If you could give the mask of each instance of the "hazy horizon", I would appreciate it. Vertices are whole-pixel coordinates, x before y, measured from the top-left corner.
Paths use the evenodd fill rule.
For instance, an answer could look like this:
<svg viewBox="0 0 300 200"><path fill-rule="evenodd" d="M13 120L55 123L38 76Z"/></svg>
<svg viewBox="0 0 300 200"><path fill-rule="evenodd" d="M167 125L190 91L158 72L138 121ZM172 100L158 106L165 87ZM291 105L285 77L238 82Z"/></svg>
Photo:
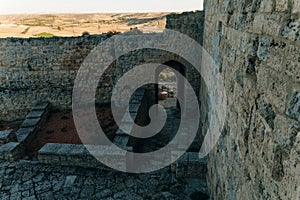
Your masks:
<svg viewBox="0 0 300 200"><path fill-rule="evenodd" d="M0 0L1 7L0 8L0 15L15 14L82 14L105 13L136 13L159 12L181 12L188 11L203 10L203 0L191 0L183 2L182 0L173 0L170 2L158 0L147 1L129 0L117 0L113 1L105 0L75 0L70 3L63 1L54 0L50 1L40 0L39 1L33 0L25 0L21 1L17 0Z"/></svg>
<svg viewBox="0 0 300 200"><path fill-rule="evenodd" d="M136 14L142 13L140 14L147 13L178 13L189 12L202 11L198 9L199 10L193 10L175 11L155 11L151 12L141 11L135 11L129 12L131 11L125 12L126 11L122 12L73 12L65 13L67 12L61 13L62 12L53 13L55 12L49 13L3 13L5 14L0 13L0 15L52 15L50 14L57 15L68 15L68 14L72 15L76 15L87 14L87 15L94 14L133 14L138 13Z"/></svg>

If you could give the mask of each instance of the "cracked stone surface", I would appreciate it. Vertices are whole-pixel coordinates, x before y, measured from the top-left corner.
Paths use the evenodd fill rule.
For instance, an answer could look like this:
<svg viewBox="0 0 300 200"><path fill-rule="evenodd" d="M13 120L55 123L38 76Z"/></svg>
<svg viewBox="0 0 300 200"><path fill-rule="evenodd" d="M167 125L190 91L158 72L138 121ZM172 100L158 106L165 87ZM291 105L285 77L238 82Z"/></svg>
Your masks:
<svg viewBox="0 0 300 200"><path fill-rule="evenodd" d="M17 199L81 199L104 199L108 200L119 199L128 199L132 200L147 199L176 199L180 200L189 199L196 192L205 192L206 188L205 181L201 180L196 181L182 180L177 180L168 167L159 171L147 174L129 174L118 172L110 172L92 169L73 167L63 167L46 165L35 162L24 161L12 162L1 161L0 164L0 196L2 200Z"/></svg>

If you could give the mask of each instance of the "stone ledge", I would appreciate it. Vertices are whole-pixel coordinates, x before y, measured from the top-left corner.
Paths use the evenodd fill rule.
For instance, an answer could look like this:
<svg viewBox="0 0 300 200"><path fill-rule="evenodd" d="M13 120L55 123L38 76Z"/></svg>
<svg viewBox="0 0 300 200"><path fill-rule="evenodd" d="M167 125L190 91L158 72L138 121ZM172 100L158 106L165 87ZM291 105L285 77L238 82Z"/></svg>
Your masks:
<svg viewBox="0 0 300 200"><path fill-rule="evenodd" d="M136 104L140 102L141 100L142 102L143 96L134 96L130 99L130 103Z"/></svg>
<svg viewBox="0 0 300 200"><path fill-rule="evenodd" d="M41 118L34 118L30 119L24 119L26 120L22 123L21 128L23 128L34 127L38 125L41 120Z"/></svg>
<svg viewBox="0 0 300 200"><path fill-rule="evenodd" d="M131 136L127 135L118 135L114 138L113 143L121 148L125 149L128 143L130 138L129 137Z"/></svg>
<svg viewBox="0 0 300 200"><path fill-rule="evenodd" d="M24 155L24 149L22 144L17 142L11 142L6 144L5 144L0 147L0 159L2 159L10 161L14 161L19 159L23 157Z"/></svg>
<svg viewBox="0 0 300 200"><path fill-rule="evenodd" d="M85 154L88 152L84 146L85 145L69 144L68 144L50 143L48 143L42 147L39 151L39 154L48 155L54 155L52 154L61 155L70 155Z"/></svg>
<svg viewBox="0 0 300 200"><path fill-rule="evenodd" d="M134 113L138 112L139 109L141 105L141 102L137 102L139 103L130 103L129 106L129 111L130 113Z"/></svg>
<svg viewBox="0 0 300 200"><path fill-rule="evenodd" d="M69 166L76 166L88 168L94 168L106 170L113 170L104 165L96 159L100 157L106 160L110 163L121 165L125 158L126 154L123 150L117 151L112 151L112 148L110 146L98 145L92 145L72 144L68 144L48 143L41 148L38 153L38 158L41 163L47 164L51 164Z"/></svg>
<svg viewBox="0 0 300 200"><path fill-rule="evenodd" d="M119 128L121 130L118 132L122 132L121 131L129 133L132 132L134 124L130 122L124 122L122 123L121 121L121 124Z"/></svg>
<svg viewBox="0 0 300 200"><path fill-rule="evenodd" d="M40 130L43 124L46 120L48 116L48 114L50 110L51 104L49 103L39 103L35 105L27 116L27 117L22 124L20 129L16 132L17 141L20 142L25 145L25 149L27 147L26 145L30 143L34 138L38 130Z"/></svg>
<svg viewBox="0 0 300 200"><path fill-rule="evenodd" d="M134 96L142 96L143 98L145 91L145 89L141 88L139 88L139 90L138 88L134 94Z"/></svg>
<svg viewBox="0 0 300 200"><path fill-rule="evenodd" d="M125 114L122 119L121 122L121 124L126 123L131 123L135 120L129 115L131 114Z"/></svg>
<svg viewBox="0 0 300 200"><path fill-rule="evenodd" d="M176 165L174 166L173 164L173 171L177 172L176 173L176 177L179 178L205 178L207 171L207 158L204 158L200 159L199 157L199 153L197 152L187 152L181 156L174 164ZM173 152L173 155L176 154L176 152Z"/></svg>
<svg viewBox="0 0 300 200"><path fill-rule="evenodd" d="M121 129L118 129L116 133L116 136L120 135L118 136L127 135L128 135L126 132Z"/></svg>
<svg viewBox="0 0 300 200"><path fill-rule="evenodd" d="M11 142L15 142L16 140L16 136L14 132L12 131L14 130L6 130L4 131L0 131L0 145L1 145Z"/></svg>
<svg viewBox="0 0 300 200"><path fill-rule="evenodd" d="M33 110L25 117L28 119L37 118L41 118L43 116L44 112L44 110Z"/></svg>
<svg viewBox="0 0 300 200"><path fill-rule="evenodd" d="M130 116L132 117L133 121L136 121L138 114L138 112L130 112Z"/></svg>
<svg viewBox="0 0 300 200"><path fill-rule="evenodd" d="M32 109L33 111L44 110L45 111L50 105L50 103L46 102L42 103L39 103L35 105Z"/></svg>
<svg viewBox="0 0 300 200"><path fill-rule="evenodd" d="M16 133L17 141L21 143L25 143L29 140L31 139L29 138L33 138L35 134L35 129L34 127L30 127L28 128L20 128Z"/></svg>

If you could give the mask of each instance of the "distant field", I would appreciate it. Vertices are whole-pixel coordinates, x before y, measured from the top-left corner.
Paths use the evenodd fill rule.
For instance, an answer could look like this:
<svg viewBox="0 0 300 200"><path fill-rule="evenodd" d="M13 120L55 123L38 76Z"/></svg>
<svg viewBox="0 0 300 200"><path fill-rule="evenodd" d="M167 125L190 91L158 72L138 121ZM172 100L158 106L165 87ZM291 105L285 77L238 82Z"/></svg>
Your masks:
<svg viewBox="0 0 300 200"><path fill-rule="evenodd" d="M144 32L158 32L164 29L166 22L166 15L170 13L122 13L118 14L40 14L0 15L0 38L11 37L20 37L24 38L35 37L68 36L81 36L83 33L96 34L106 33L110 31L126 32L132 28L136 28L136 27Z"/></svg>

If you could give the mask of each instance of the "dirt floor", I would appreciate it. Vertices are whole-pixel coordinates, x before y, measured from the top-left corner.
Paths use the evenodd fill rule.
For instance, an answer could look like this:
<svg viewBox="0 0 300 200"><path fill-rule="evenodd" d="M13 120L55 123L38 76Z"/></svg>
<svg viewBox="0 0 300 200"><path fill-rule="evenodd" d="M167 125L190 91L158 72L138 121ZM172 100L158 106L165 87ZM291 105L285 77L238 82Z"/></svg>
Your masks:
<svg viewBox="0 0 300 200"><path fill-rule="evenodd" d="M81 140L77 133L73 119L72 111L65 111L61 112L56 112L51 114L48 121L44 124L43 129L36 133L36 137L33 141L28 148L30 149L30 153L29 153L32 157L36 157L38 150L47 143L54 143L77 144L82 144ZM97 110L97 114L98 120L103 130L106 134L108 138L112 139L114 136L118 128L113 119L111 111L109 108L102 108Z"/></svg>
<svg viewBox="0 0 300 200"><path fill-rule="evenodd" d="M22 122L21 121L13 122L6 122L0 121L0 131L8 130L12 130L11 129L15 131L17 130Z"/></svg>

